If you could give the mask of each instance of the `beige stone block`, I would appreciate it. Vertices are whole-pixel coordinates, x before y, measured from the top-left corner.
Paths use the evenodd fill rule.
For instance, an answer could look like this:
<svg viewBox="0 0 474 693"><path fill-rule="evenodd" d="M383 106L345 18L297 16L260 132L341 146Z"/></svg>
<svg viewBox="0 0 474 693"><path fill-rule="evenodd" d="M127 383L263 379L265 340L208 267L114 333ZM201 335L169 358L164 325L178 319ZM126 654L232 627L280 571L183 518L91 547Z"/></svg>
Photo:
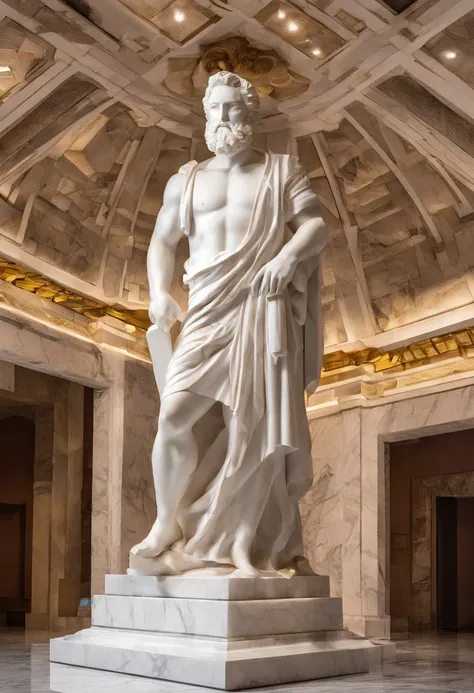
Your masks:
<svg viewBox="0 0 474 693"><path fill-rule="evenodd" d="M14 392L15 388L15 365L7 362L0 361L0 389L9 392Z"/></svg>
<svg viewBox="0 0 474 693"><path fill-rule="evenodd" d="M386 270L378 273L370 274L367 277L367 283L370 295L373 299L377 299L386 296L390 293L390 285Z"/></svg>
<svg viewBox="0 0 474 693"><path fill-rule="evenodd" d="M68 212L72 213L71 211L72 201L65 195L60 194L56 193L51 198L51 203L59 209L64 212Z"/></svg>
<svg viewBox="0 0 474 693"><path fill-rule="evenodd" d="M20 226L21 218L21 213L16 209L12 207L0 197L0 234L10 238L16 238Z"/></svg>
<svg viewBox="0 0 474 693"><path fill-rule="evenodd" d="M44 30L50 31L58 34L78 47L83 47L84 49L95 44L93 39L82 32L70 23L61 18L59 15L48 8L43 6L35 15L35 20L41 24Z"/></svg>
<svg viewBox="0 0 474 693"><path fill-rule="evenodd" d="M79 76L74 76L64 82L51 93L33 110L26 115L9 130L7 135L3 135L0 140L0 173L5 174L18 163L26 159L41 147L63 132L81 117L95 108L97 102L106 98L104 91Z"/></svg>
<svg viewBox="0 0 474 693"><path fill-rule="evenodd" d="M16 202L17 205L21 206L25 205L29 196L33 193L40 191L47 182L54 190L56 186L54 179L54 163L52 159L47 158L42 161L34 165L26 174L21 181L18 192L18 196Z"/></svg>
<svg viewBox="0 0 474 693"><path fill-rule="evenodd" d="M41 0L22 0L21 9L21 13L28 17L33 17L40 9L45 8ZM18 0L4 0L5 4L17 10L18 8Z"/></svg>

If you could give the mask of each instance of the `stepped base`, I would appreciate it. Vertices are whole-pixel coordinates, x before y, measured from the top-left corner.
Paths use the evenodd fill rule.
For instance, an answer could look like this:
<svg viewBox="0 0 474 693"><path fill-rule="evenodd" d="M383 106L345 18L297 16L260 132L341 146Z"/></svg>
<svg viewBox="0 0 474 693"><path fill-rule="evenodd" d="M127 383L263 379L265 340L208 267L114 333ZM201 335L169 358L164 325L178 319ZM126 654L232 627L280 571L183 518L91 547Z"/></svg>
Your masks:
<svg viewBox="0 0 474 693"><path fill-rule="evenodd" d="M128 576L108 576L106 584L107 594L94 598L92 628L51 641L51 661L59 663L155 678L220 689L233 690L367 672L372 661L380 660L382 648L342 631L342 600L327 597L328 584L326 578L271 578L243 579L221 578L164 578Z"/></svg>

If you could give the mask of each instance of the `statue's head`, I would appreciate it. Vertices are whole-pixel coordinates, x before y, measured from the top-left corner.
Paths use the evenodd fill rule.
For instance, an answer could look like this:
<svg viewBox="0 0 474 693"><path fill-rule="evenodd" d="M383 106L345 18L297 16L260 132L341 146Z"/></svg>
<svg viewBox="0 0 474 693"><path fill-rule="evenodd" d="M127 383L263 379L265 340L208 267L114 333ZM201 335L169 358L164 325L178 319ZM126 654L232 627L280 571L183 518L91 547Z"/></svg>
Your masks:
<svg viewBox="0 0 474 693"><path fill-rule="evenodd" d="M259 100L255 88L246 80L225 70L210 76L203 103L207 121L205 133L206 144L211 152L231 154L250 146L252 142L252 126L259 118Z"/></svg>

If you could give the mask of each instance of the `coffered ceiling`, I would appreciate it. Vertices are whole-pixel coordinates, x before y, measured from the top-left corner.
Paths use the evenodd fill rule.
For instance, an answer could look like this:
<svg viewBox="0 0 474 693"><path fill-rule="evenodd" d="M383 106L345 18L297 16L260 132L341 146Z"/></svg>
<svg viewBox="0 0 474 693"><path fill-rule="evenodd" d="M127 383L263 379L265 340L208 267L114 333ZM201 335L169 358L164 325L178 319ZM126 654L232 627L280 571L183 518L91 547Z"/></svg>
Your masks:
<svg viewBox="0 0 474 693"><path fill-rule="evenodd" d="M70 302L83 297L124 315L147 308L148 295L145 264L146 253L166 181L186 160L207 158L201 100L209 74L224 67L251 79L259 91L264 112L255 145L300 155L318 195L332 238L324 257L324 297L327 351L360 347L388 348L474 323L474 5L470 0L99 0L0 0L0 258L30 270L27 288L21 276L2 278L41 295L46 281L53 282L52 301L66 292ZM184 307L187 299L178 270L172 290ZM186 253L185 246L178 248L181 265Z"/></svg>

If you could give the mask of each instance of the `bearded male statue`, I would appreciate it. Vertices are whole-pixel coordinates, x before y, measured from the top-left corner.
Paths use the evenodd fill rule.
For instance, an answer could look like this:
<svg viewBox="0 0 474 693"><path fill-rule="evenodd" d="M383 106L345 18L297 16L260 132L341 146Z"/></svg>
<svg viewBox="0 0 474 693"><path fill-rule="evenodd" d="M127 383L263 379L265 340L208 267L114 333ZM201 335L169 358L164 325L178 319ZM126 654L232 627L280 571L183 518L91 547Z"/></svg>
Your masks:
<svg viewBox="0 0 474 693"><path fill-rule="evenodd" d="M170 576L194 571L245 576L302 574L310 570L304 555L298 501L310 487L312 476L309 433L303 391L316 389L323 354L319 256L328 239L316 197L296 157L262 152L252 147L252 131L260 110L256 91L249 82L227 71L211 76L203 102L206 116L206 144L215 156L201 163L191 161L169 180L148 253L151 322L166 332L180 310L169 294L175 263L176 246L184 234L190 240L184 280L189 286L189 307L167 371L153 456L153 469L158 516L147 538L131 550L131 569ZM208 425L212 407L215 424L216 402L222 413L220 429Z"/></svg>

